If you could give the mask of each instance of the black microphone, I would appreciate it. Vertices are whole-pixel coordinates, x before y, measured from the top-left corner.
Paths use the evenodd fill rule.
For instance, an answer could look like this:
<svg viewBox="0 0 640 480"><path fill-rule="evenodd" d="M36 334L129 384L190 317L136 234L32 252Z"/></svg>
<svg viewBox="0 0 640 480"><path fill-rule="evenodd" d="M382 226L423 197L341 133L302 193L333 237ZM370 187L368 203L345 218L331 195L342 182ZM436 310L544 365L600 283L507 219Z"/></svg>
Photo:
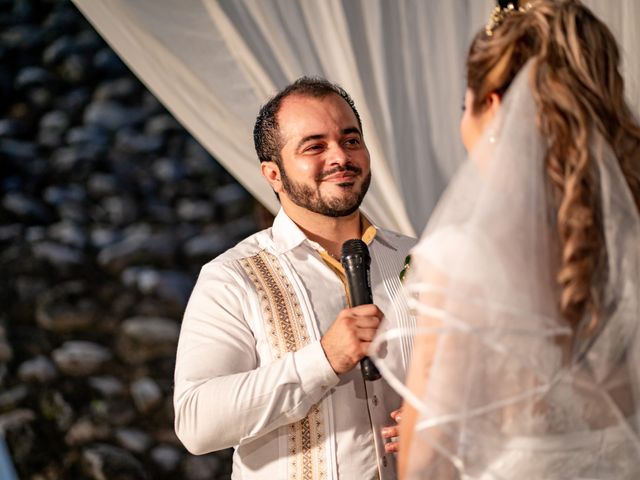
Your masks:
<svg viewBox="0 0 640 480"><path fill-rule="evenodd" d="M341 262L345 271L347 281L351 307L373 303L370 278L370 257L367 245L361 239L352 239L347 241L342 245ZM381 375L370 358L365 357L360 360L361 367L365 380L372 381L381 378Z"/></svg>

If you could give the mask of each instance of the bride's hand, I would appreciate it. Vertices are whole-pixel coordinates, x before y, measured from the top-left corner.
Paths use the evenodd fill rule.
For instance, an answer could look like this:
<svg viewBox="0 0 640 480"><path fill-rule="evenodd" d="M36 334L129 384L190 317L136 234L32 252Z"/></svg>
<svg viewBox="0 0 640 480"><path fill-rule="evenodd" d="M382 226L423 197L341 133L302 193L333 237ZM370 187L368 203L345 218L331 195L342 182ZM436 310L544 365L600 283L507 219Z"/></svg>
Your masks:
<svg viewBox="0 0 640 480"><path fill-rule="evenodd" d="M398 409L390 413L390 417L397 423L395 425L384 427L381 432L383 437L387 442L385 444L385 451L388 453L398 453L398 446L399 426L401 419L402 409Z"/></svg>

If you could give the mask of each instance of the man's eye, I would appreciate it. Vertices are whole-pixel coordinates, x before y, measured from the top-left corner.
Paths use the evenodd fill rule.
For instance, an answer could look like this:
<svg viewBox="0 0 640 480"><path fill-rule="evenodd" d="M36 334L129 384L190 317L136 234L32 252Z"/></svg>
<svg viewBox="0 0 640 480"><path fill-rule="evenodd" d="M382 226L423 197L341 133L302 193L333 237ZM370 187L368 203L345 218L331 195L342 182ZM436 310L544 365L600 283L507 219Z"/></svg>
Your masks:
<svg viewBox="0 0 640 480"><path fill-rule="evenodd" d="M348 145L358 145L360 144L360 140L357 138L353 138L346 140L345 144L346 143Z"/></svg>
<svg viewBox="0 0 640 480"><path fill-rule="evenodd" d="M321 150L322 149L322 145L318 144L314 144L309 146L304 149L305 152L316 152Z"/></svg>

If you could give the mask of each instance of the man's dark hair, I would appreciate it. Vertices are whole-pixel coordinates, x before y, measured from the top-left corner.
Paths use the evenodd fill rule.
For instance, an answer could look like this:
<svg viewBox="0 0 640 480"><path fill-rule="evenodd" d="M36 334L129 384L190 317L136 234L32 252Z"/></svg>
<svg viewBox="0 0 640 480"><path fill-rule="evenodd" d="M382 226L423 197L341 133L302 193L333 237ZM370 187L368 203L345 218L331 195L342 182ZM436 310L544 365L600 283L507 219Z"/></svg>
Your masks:
<svg viewBox="0 0 640 480"><path fill-rule="evenodd" d="M253 133L255 149L260 162L273 161L280 163L280 151L282 147L277 116L279 110L284 99L292 95L298 95L310 97L321 98L331 94L336 94L345 100L352 110L358 122L359 127L362 134L361 119L352 99L345 90L339 86L319 77L308 77L304 76L296 80L273 97L261 108L256 120Z"/></svg>

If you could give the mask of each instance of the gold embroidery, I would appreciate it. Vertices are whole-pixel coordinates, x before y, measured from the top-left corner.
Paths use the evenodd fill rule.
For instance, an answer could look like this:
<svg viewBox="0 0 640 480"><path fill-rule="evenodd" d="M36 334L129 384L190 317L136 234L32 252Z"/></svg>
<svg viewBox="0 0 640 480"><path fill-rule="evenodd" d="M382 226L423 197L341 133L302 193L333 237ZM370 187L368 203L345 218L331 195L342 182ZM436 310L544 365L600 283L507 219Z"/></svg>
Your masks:
<svg viewBox="0 0 640 480"><path fill-rule="evenodd" d="M282 271L279 261L274 255L262 251L256 255L242 260L242 266L256 288L260 301L271 350L276 358L281 358L285 353L297 351L310 341L298 299L292 286ZM322 415L318 405L313 405L305 418L288 426L289 460L289 479L294 480L319 480L326 479L326 467L324 457L324 444L325 434L323 430Z"/></svg>

